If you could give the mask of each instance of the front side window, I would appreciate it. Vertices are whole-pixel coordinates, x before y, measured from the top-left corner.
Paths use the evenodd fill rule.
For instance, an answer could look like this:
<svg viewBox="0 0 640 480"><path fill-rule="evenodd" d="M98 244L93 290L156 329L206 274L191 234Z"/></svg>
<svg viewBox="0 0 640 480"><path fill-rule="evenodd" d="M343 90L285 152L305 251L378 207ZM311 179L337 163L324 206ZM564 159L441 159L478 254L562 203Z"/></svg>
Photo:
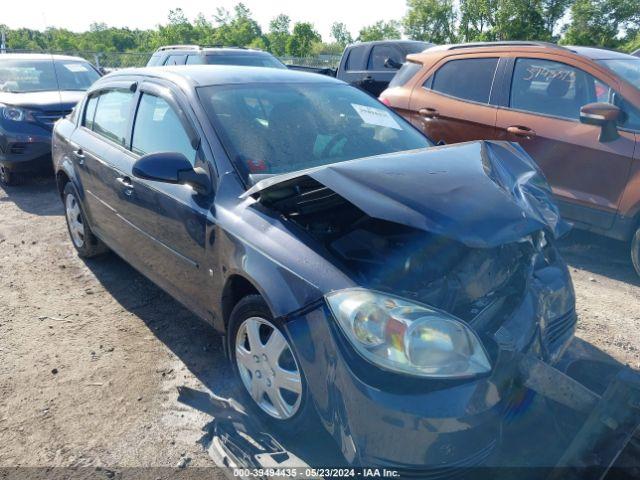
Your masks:
<svg viewBox="0 0 640 480"><path fill-rule="evenodd" d="M434 75L431 88L432 90L461 99L485 104L489 103L493 81L498 62L498 58L471 58L465 59L452 60L444 64Z"/></svg>
<svg viewBox="0 0 640 480"><path fill-rule="evenodd" d="M94 119L91 130L125 147L127 133L127 129L134 93L127 90L111 90L100 94L97 98L97 105L95 111Z"/></svg>
<svg viewBox="0 0 640 480"><path fill-rule="evenodd" d="M279 174L358 158L428 147L430 142L398 115L367 94L351 86L338 84L321 84L315 83L232 85L203 87L198 89L199 95L229 155L243 174Z"/></svg>
<svg viewBox="0 0 640 480"><path fill-rule="evenodd" d="M373 47L368 63L367 70L379 71L390 70L394 70L394 68L385 65L387 59L392 59L398 64L403 64L404 59L401 53L396 49L387 45L377 45Z"/></svg>
<svg viewBox="0 0 640 480"><path fill-rule="evenodd" d="M97 72L89 63L79 60L54 60L50 59L42 60L13 59L9 58L5 59L0 57L0 92L23 93L45 91L74 90L83 91L88 89L100 76Z"/></svg>
<svg viewBox="0 0 640 480"><path fill-rule="evenodd" d="M181 153L194 165L197 151L192 147L191 142L178 116L170 105L163 98L144 93L141 98L136 115L132 140L132 151L141 156L146 154L164 152L174 152Z"/></svg>
<svg viewBox="0 0 640 480"><path fill-rule="evenodd" d="M596 102L611 102L611 91L610 87L582 70L563 63L543 59L517 58L513 75L509 106L515 109L578 121L580 117L580 108L587 103Z"/></svg>

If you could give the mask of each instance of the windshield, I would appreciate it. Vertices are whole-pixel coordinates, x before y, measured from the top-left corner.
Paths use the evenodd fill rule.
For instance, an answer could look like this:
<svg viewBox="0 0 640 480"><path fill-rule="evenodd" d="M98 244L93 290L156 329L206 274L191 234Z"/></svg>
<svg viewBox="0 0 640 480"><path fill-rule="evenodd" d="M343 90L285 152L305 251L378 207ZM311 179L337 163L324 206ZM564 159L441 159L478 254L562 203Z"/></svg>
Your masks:
<svg viewBox="0 0 640 480"><path fill-rule="evenodd" d="M351 86L338 84L278 84L210 86L199 89L199 94L231 158L246 176L253 174L279 174L357 158L428 147L429 141L399 116L365 93Z"/></svg>
<svg viewBox="0 0 640 480"><path fill-rule="evenodd" d="M71 90L85 91L95 81L99 78L99 74L89 63L77 60L55 60L7 59L0 59L0 91L19 93L46 91Z"/></svg>
<svg viewBox="0 0 640 480"><path fill-rule="evenodd" d="M206 55L206 63L212 65L226 65L247 66L262 67L286 69L286 66L274 57L270 55L259 54L253 55L243 54L237 55L218 54L214 55Z"/></svg>
<svg viewBox="0 0 640 480"><path fill-rule="evenodd" d="M616 59L598 60L599 63L605 66L614 72L627 82L640 89L640 58L632 58L626 59Z"/></svg>

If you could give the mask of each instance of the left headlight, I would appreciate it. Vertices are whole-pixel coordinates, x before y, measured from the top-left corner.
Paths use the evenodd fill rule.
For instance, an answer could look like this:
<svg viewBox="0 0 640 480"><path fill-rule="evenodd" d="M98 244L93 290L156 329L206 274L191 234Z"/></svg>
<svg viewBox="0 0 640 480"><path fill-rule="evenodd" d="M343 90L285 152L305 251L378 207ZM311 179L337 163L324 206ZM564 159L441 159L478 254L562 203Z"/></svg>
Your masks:
<svg viewBox="0 0 640 480"><path fill-rule="evenodd" d="M21 108L9 106L5 106L1 108L3 117L8 120L13 121L23 121L28 117L28 112Z"/></svg>
<svg viewBox="0 0 640 480"><path fill-rule="evenodd" d="M423 377L438 378L456 378L469 377L489 372L491 367L488 357L477 335L462 321L442 311L387 294L359 288L336 291L326 295L327 302L342 330L359 353L374 364L389 370Z"/></svg>

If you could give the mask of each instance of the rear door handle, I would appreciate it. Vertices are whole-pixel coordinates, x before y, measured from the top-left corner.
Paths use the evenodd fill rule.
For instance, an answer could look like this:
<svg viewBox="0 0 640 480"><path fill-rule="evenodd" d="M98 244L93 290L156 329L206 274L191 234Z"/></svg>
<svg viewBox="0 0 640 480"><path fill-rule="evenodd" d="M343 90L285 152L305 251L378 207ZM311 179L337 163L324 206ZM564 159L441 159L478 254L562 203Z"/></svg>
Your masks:
<svg viewBox="0 0 640 480"><path fill-rule="evenodd" d="M427 108L422 108L418 110L418 114L423 117L426 118L436 118L439 116L439 112L435 109L434 108L426 107Z"/></svg>
<svg viewBox="0 0 640 480"><path fill-rule="evenodd" d="M528 127L522 126L510 126L506 129L508 133L518 137L530 139L536 136L536 132Z"/></svg>
<svg viewBox="0 0 640 480"><path fill-rule="evenodd" d="M131 178L127 176L122 176L124 177L118 177L116 180L120 186L124 187L124 193L127 195L132 195L133 185Z"/></svg>
<svg viewBox="0 0 640 480"><path fill-rule="evenodd" d="M368 83L373 81L373 77L369 75L363 78L363 82L364 82Z"/></svg>
<svg viewBox="0 0 640 480"><path fill-rule="evenodd" d="M83 151L82 148L79 148L73 151L73 153L74 157L77 159L79 164L84 164L85 156Z"/></svg>

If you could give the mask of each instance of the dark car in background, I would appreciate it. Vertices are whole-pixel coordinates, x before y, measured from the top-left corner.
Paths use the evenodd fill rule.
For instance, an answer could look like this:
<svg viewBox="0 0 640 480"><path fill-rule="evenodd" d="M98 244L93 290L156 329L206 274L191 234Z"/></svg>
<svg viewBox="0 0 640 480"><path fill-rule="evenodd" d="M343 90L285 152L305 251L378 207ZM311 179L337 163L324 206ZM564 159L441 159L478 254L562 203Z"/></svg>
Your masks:
<svg viewBox="0 0 640 480"><path fill-rule="evenodd" d="M69 114L91 84L100 77L100 73L84 59L77 57L43 54L22 54L6 53L0 55L0 184L10 185L18 182L21 174L51 168L51 133L54 123L59 119Z"/></svg>
<svg viewBox="0 0 640 480"><path fill-rule="evenodd" d="M337 68L319 68L291 65L287 67L291 69L312 72L335 77L361 89L376 97L385 90L405 61L407 55L420 52L434 45L428 42L407 40L385 40L356 43L346 47Z"/></svg>
<svg viewBox="0 0 640 480"><path fill-rule="evenodd" d="M516 356L527 354L550 363L556 362L573 335L576 319L571 279L554 241L565 230L549 189L533 161L516 145L504 142L474 142L437 148L404 119L361 90L326 76L268 68L184 66L125 70L104 77L89 90L75 115L56 123L52 142L56 176L72 243L81 257L92 257L110 248L226 336L227 350L245 396L245 405L271 428L293 430L325 427L338 444L347 461L356 465L387 465L417 472L431 467L463 469L487 459L499 441L502 421L519 396L514 378Z"/></svg>
<svg viewBox="0 0 640 480"><path fill-rule="evenodd" d="M640 58L614 51L589 47L559 46L551 43L523 41L519 42L495 42L437 46L410 57L390 86L380 98L436 142L452 143L480 139L517 141L539 165L552 187L563 216L578 227L629 243L630 256L636 272L640 272Z"/></svg>
<svg viewBox="0 0 640 480"><path fill-rule="evenodd" d="M208 65L234 65L286 69L285 65L270 53L264 51L240 47L203 47L195 45L171 45L158 48L149 60L146 66L166 66L203 64Z"/></svg>

